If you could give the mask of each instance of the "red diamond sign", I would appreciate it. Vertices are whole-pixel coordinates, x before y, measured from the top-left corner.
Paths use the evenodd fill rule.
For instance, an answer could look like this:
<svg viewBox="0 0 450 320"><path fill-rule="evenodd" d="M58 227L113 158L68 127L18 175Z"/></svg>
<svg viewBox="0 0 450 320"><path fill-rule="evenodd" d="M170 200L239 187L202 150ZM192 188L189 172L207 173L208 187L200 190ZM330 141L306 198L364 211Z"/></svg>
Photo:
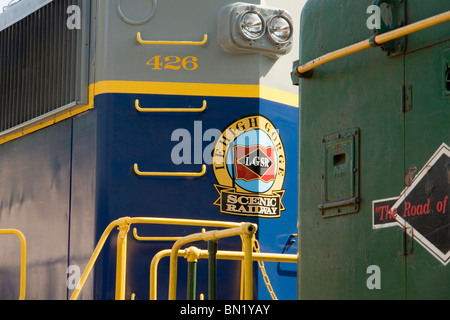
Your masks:
<svg viewBox="0 0 450 320"><path fill-rule="evenodd" d="M395 224L407 230L412 230L412 233L408 232L419 243L434 256L445 265L450 261L450 206L449 201L450 179L450 149L444 142L416 176L410 185L403 190L399 197L373 201L373 227L378 228Z"/></svg>

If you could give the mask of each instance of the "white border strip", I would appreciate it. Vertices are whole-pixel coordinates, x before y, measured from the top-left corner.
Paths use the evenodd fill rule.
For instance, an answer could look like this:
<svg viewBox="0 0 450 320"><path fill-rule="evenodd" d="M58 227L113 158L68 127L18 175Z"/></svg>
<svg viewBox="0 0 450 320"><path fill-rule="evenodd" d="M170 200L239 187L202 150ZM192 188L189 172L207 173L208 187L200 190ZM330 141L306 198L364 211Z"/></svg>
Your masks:
<svg viewBox="0 0 450 320"><path fill-rule="evenodd" d="M12 134L22 132L30 128L31 127L39 125L47 121L57 117L63 113L65 113L72 108L81 104L77 102L72 102L68 104L46 113L42 115L20 124L4 131L0 132L0 139Z"/></svg>
<svg viewBox="0 0 450 320"><path fill-rule="evenodd" d="M53 1L54 0L22 0L22 1L10 7L4 12L0 12L0 32L21 20Z"/></svg>
<svg viewBox="0 0 450 320"><path fill-rule="evenodd" d="M398 199L398 197L389 197L391 198L387 198L375 200L372 201L372 229L378 229L396 226L398 225L398 222L396 221L391 222L387 223L380 224L375 224L375 220L374 222L375 216L375 212L374 214L375 208L375 204L381 202L389 201Z"/></svg>

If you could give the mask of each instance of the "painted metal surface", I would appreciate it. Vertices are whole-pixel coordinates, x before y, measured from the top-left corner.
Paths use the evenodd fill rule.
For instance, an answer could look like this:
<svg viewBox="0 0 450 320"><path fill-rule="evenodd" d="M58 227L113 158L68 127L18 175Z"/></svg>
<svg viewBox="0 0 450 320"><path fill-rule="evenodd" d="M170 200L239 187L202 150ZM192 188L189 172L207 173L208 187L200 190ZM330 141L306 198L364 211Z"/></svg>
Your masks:
<svg viewBox="0 0 450 320"><path fill-rule="evenodd" d="M102 165L98 169L100 178L97 182L100 195L99 201L98 232L102 232L105 223L125 215L204 219L254 222L260 225L259 236L263 252L279 252L294 253L293 248L287 252L285 247L289 236L296 233L295 217L296 205L295 176L289 175L285 182L286 193L283 198L284 205L287 209L279 219L271 219L267 222L256 218L223 214L214 203L219 196L213 185L217 182L211 165L207 165L206 175L199 177L151 177L136 175L132 165L137 162L150 170L166 172L196 171L201 165L194 163L194 152L189 164L175 165L171 159L173 148L180 142L169 139L173 132L180 128L187 130L192 138L192 151L201 146L201 151L212 143L201 138L208 129L220 127L225 123L233 123L236 114L245 114L242 109L248 109L247 114L254 114L268 102L253 99L208 97L208 110L202 115L141 114L133 108L135 95L102 95L96 98L96 109L103 118L99 120L99 129L100 134L98 160ZM135 292L137 298L147 296L148 290L146 285L142 286L143 279L147 279L149 275L143 265L149 265L152 256L159 250L170 248L169 243L143 243L130 238L129 244L130 260L127 297ZM280 124L280 134L284 139L288 167L286 172L296 172L296 138L288 133L297 130L296 124L286 125L288 119L297 116L297 109L272 103L272 107L283 108L271 117L276 125ZM269 276L281 298L285 297L295 299L295 286L290 279L296 276L294 267L287 264L273 264L269 272ZM229 281L226 270L240 270L239 264L234 262L218 262L219 288L219 298L239 299L238 283ZM182 227L158 228L143 226L138 228L140 235L159 236L178 236L198 230ZM103 283L108 283L111 291L103 291L100 298L107 299L113 295L114 273L109 272L111 262L105 261L98 277L106 277ZM180 105L181 98L168 96L161 97L144 95L139 97L143 103L160 105L172 100L174 105ZM168 269L161 265L159 298L165 298L167 285L164 281ZM199 271L207 267L199 264L197 292L206 292L206 279L201 278L208 273ZM229 240L219 243L219 248L225 250L240 250L240 241ZM180 299L184 297L186 282L182 273L179 283ZM257 292L266 295L267 290L260 278ZM196 105L198 98L184 97L189 105ZM111 106L129 106L120 110L111 110ZM111 243L111 252L114 252L114 243ZM281 267L288 269L283 272L278 271ZM114 259L114 253L107 259ZM205 158L206 164L211 159Z"/></svg>
<svg viewBox="0 0 450 320"><path fill-rule="evenodd" d="M64 299L66 295L66 284L50 280L56 277L66 277L68 253L68 240L70 192L70 167L71 147L70 122L66 122L39 133L25 140L18 140L6 145L1 145L1 163L0 167L1 187L1 213L0 220L2 228L15 228L24 233L27 239L27 288L26 295L27 299L37 299L41 297L46 297L50 299ZM17 299L19 286L16 282L20 265L18 245L13 242L7 242L2 244L2 257L16 257L17 259L2 259L2 279L1 294L4 299Z"/></svg>
<svg viewBox="0 0 450 320"><path fill-rule="evenodd" d="M448 122L450 101L444 91L446 75L445 50L449 45L447 22L407 36L407 46L402 54L389 55L379 48L371 48L328 63L315 69L310 79L300 79L300 151L299 220L299 275L298 282L300 298L353 299L407 299L448 298L450 294L445 284L450 272L426 247L419 244L412 230L397 222L384 229L372 224L376 214L389 214L382 206L392 205L400 194L408 190L405 181L414 182L414 176L407 173L412 164L419 171L441 145L449 142ZM309 1L303 10L300 65L322 55L370 37L372 32L365 26L369 15L365 12L372 1L353 2L349 1ZM360 189L359 210L350 214L328 216L317 208L325 179L321 174L324 161L321 143L329 134L336 134L352 128L359 128L360 135L359 158ZM448 4L438 1L426 2L406 1L406 25L449 10ZM335 194L346 190L335 181ZM436 180L435 187L444 186L441 191L448 194L448 188ZM444 221L438 228L448 228L448 222ZM406 207L395 213L404 216ZM339 36L333 33L339 25ZM339 175L331 179L342 179Z"/></svg>
<svg viewBox="0 0 450 320"><path fill-rule="evenodd" d="M264 95L265 87L293 93L293 88L285 81L276 81L282 69L289 71L290 65L288 57L273 60L257 55L234 55L225 53L217 43L217 16L225 3L218 1L187 3L160 1L154 16L147 23L140 26L131 26L118 19L115 5L109 2L100 3L97 16L101 24L108 25L108 29L100 29L98 37L105 40L99 43L96 52L96 61L102 61L95 72L98 79L121 81L126 87L113 87L106 81L104 93L96 96L95 105L99 115L99 163L103 163L99 175L99 232L105 223L124 214L211 219L229 219L233 221L247 221L267 224L263 219L223 214L214 203L219 196L213 185L218 183L209 160L213 145L210 129L225 130L230 123L254 114L267 115L280 130L288 155L289 172L295 172L296 162L296 116L298 108L268 101L290 95L284 93L268 96ZM141 286L142 280L148 277L147 268L141 269L143 265L148 265L150 256L159 250L167 248L167 244L151 243L144 244L129 240L131 260L135 259L130 268L135 268L128 279L127 298L133 292L138 298L147 296L147 289ZM284 227L286 236L274 248L277 221L272 220L258 233L263 248L270 251L281 252L288 237L296 232L294 208L296 204L296 178L292 176L285 184L288 212L284 216ZM238 298L238 278L226 274L238 275L240 267L236 262L220 261L218 265L219 298ZM140 113L134 108L136 99L147 108L195 108L207 101L206 111L199 113ZM206 163L206 173L200 177L145 177L135 175L133 168L135 162L145 172L199 172ZM183 163L173 163L173 153L185 137L171 137L176 131L189 134L191 155L183 154ZM199 41L207 34L207 45L144 44L135 40L138 31L142 39L156 41ZM146 13L151 10L149 2L132 5L123 1L123 12L135 20L146 15L137 8L147 8ZM206 292L206 268L199 263L197 292ZM170 236L192 232L183 228L172 228L168 230L158 230L158 234ZM281 276L286 280L280 287L280 296L295 298L295 287L285 291L283 286L293 278ZM162 272L159 299L167 296L166 276ZM231 241L219 244L219 249L240 248L240 243ZM185 274L180 274L179 294L182 299L185 295ZM110 283L112 274L102 268L104 283ZM264 295L267 290L259 278L257 294ZM101 298L111 297L112 289L105 285ZM292 4L276 2L272 4L296 11ZM143 227L138 234L153 235L154 229ZM279 278L278 272L274 270L270 279ZM162 263L161 270L169 270ZM132 53L134 59L126 59Z"/></svg>
<svg viewBox="0 0 450 320"><path fill-rule="evenodd" d="M67 287L65 281L58 281L54 279L67 279L67 265L85 265L93 249L93 230L95 202L95 141L92 134L94 128L92 120L94 113L75 119L71 119L18 140L0 146L1 208L0 221L2 228L13 227L24 233L27 239L27 278L26 299L54 299L58 300L67 298ZM18 245L13 240L2 239L2 257L14 257L10 259L2 259L1 275L2 273L1 299L14 299L18 289L16 277L19 270L20 261L14 258L19 256ZM89 296L87 289L85 297Z"/></svg>
<svg viewBox="0 0 450 320"><path fill-rule="evenodd" d="M405 116L405 167L415 165L420 171L442 144L450 145L450 132L448 128L450 117L450 95L444 90L445 82L445 73L448 67L446 53L450 46L450 41L448 31L450 22L431 30L408 37L408 53L405 58L405 83L412 87L412 108ZM450 297L450 292L444 283L450 280L450 270L448 265L442 264L439 260L432 256L431 250L414 240L413 247L414 253L407 256L407 297L413 299L441 299ZM450 5L437 1L433 1L424 8L416 1L410 1L407 5L411 21L417 21L440 11L450 10ZM442 193L442 197L433 201L444 201L445 194L450 197L448 179L442 186L437 178L430 181L436 190L430 193L426 191L419 197L425 201L429 198L433 198L432 194ZM434 226L433 231L450 228L448 217L440 222L440 227ZM445 247L450 242L445 234L443 241ZM440 216L448 215L449 211L440 212ZM446 168L444 170L440 176L445 177ZM448 250L443 248L444 254L448 254ZM431 221L425 223L431 225L435 223ZM437 209L431 208L435 213Z"/></svg>
<svg viewBox="0 0 450 320"><path fill-rule="evenodd" d="M193 2L132 0L128 1L85 1L91 8L89 89L89 103L82 114L72 115L38 127L19 139L12 137L0 145L0 227L21 228L30 244L28 270L34 273L27 282L27 299L65 299L72 294L66 283L68 266L78 266L83 270L102 232L111 221L126 216L164 217L255 222L258 226L258 237L262 252L295 254L295 244L297 204L298 98L296 90L283 75L290 72L291 62L298 52L295 48L291 54L274 59L256 54L230 54L223 51L217 41L217 16L226 2L197 0ZM223 213L215 203L221 195L218 191L217 167L212 166L213 151L221 150L214 134L220 135L234 122L237 136L244 132L240 141L256 132L276 139L271 146L261 146L258 140L251 146L238 142L228 147L258 147L258 152L246 156L253 161L261 161L263 148L280 151L283 157L266 157L262 163L277 165L278 171L266 172L264 180L277 180L275 194L244 184L230 196L240 196L242 201L265 202L256 209L250 209L249 205L235 208L239 215ZM149 299L149 270L151 259L160 250L170 248L173 243L136 240L129 232L125 298ZM96 266L95 273L81 293L80 299L115 299L116 240L114 235L107 242ZM266 270L279 299L296 299L295 266L291 264L266 262ZM218 299L239 299L240 263L235 261L217 261ZM144 225L136 227L140 236L179 236L201 231L199 227L157 227ZM158 298L168 299L168 259L159 263ZM135 163L142 172L200 172L206 167L204 174L193 177L158 177L136 174ZM254 262L254 298L270 298L260 271ZM197 293L207 293L207 262L198 262ZM206 108L200 112L142 112L136 108L136 99L142 108ZM294 17L299 16L299 9L291 1L268 1L271 5L289 10ZM237 238L218 242L218 250L241 250L241 243ZM186 273L179 271L178 298L186 298ZM174 45L171 41L199 41L206 35L207 45ZM247 173L262 173L247 162L234 163ZM9 284L1 289L1 298L19 295ZM18 260L3 267L2 272L20 271ZM165 41L158 44L138 43L138 31L144 40ZM254 215L255 212L273 212L280 216L275 218ZM1 249L5 255L12 255L16 248L12 245ZM180 259L178 269L187 270L186 262ZM53 281L56 275L64 281ZM247 121L245 130L240 123ZM277 207L271 206L272 201L276 201Z"/></svg>

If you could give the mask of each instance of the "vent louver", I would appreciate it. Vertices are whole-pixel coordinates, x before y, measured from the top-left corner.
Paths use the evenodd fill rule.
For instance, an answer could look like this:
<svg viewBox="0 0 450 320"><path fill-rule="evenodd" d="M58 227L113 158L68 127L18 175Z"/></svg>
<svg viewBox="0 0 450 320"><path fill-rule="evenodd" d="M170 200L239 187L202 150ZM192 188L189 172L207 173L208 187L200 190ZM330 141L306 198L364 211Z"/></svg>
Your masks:
<svg viewBox="0 0 450 320"><path fill-rule="evenodd" d="M71 5L82 7L84 0L59 0L51 2L0 32L0 133L46 115L65 107L80 104L86 100L87 86L86 58L87 42L86 38L87 30L82 30L88 26L88 19L84 19L82 29L69 29L66 24L68 17L67 8Z"/></svg>

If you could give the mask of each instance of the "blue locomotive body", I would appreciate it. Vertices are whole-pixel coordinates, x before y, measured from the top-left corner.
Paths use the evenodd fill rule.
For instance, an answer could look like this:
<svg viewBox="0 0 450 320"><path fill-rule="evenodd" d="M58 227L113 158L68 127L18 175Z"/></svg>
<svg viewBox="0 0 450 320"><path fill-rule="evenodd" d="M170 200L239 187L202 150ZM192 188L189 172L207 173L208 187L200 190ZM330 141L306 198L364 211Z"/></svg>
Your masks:
<svg viewBox="0 0 450 320"><path fill-rule="evenodd" d="M278 83L279 68L289 73L292 59L285 45L264 40L256 52L235 52L229 41L223 45L219 35L232 10L255 12L269 24L269 13L294 25L288 10L297 10L292 4L280 9L262 6L257 2L231 6L221 1L198 1L194 4L174 1L47 1L29 0L20 2L0 15L2 49L1 86L2 131L0 137L0 228L5 231L18 230L26 239L26 299L68 299L75 296L80 299L150 299L150 262L160 251L170 249L178 238L202 232L202 226L184 225L184 220L233 223L249 222L257 226L258 251L296 257L298 132L298 97L288 78ZM268 298L289 299L296 299L296 263L281 261L253 263L253 289L255 298ZM218 239L217 299L241 299L241 258L222 259L221 251L242 252L241 237ZM10 234L2 237L1 256L6 257L0 264L0 297L7 300L22 296L20 246ZM110 224L128 217L173 219L181 222L168 225L140 223L127 224L125 259L118 262L121 227L113 229L107 237L101 237ZM157 299L168 299L170 276L169 258L163 258L157 269ZM208 265L202 257L197 263L195 300L208 293ZM179 259L176 299L187 299L191 279L185 274L190 262ZM207 250L207 241L197 241L192 244L202 250ZM83 272L92 260L95 264L85 280ZM217 229L206 224L203 232ZM123 280L117 275L126 269ZM259 46L258 40L245 40Z"/></svg>

